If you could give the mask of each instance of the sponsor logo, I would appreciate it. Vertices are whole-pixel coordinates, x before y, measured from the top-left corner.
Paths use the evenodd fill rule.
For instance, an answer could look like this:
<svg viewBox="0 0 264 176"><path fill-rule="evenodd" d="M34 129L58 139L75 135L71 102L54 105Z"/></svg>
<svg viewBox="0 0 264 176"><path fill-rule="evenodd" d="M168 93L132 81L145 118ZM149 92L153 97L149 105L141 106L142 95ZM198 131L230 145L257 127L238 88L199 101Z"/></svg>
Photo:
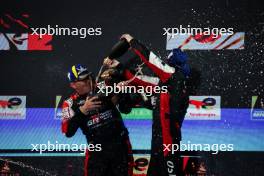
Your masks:
<svg viewBox="0 0 264 176"><path fill-rule="evenodd" d="M150 155L145 154L145 155L134 154L133 156L134 158L134 163L133 176L146 176L150 160Z"/></svg>
<svg viewBox="0 0 264 176"><path fill-rule="evenodd" d="M4 100L0 100L0 106L3 108L7 108L14 109L18 107L22 102L22 100L20 98L16 97L12 98L11 97L8 101Z"/></svg>
<svg viewBox="0 0 264 176"><path fill-rule="evenodd" d="M0 96L0 119L25 119L26 113L26 96Z"/></svg>
<svg viewBox="0 0 264 176"><path fill-rule="evenodd" d="M52 35L43 35L41 39L38 35L31 35L27 33L16 34L14 33L0 33L0 41L1 45L0 46L0 50L52 50L52 47L51 43L52 39Z"/></svg>
<svg viewBox="0 0 264 176"><path fill-rule="evenodd" d="M190 96L189 107L187 110L186 118L184 119L189 120L220 120L221 115L220 100L220 96Z"/></svg>
<svg viewBox="0 0 264 176"><path fill-rule="evenodd" d="M252 96L251 112L251 119L254 120L264 120L264 97L258 96Z"/></svg>
<svg viewBox="0 0 264 176"><path fill-rule="evenodd" d="M215 107L216 101L214 98L209 97L202 100L203 101L195 100L190 100L189 103L190 104L195 106L197 110L198 109L202 109L200 108L207 109L213 109L214 105Z"/></svg>
<svg viewBox="0 0 264 176"><path fill-rule="evenodd" d="M29 27L28 22L30 16L27 14L23 14L19 16L16 16L12 14L6 14L0 16L0 28L2 28L4 32L0 32L0 50L9 50L13 51L20 50L52 50L52 46L51 43L52 39L52 35L44 35L40 36L36 34L32 35L27 31L29 31Z"/></svg>
<svg viewBox="0 0 264 176"><path fill-rule="evenodd" d="M219 35L216 37L213 35L209 35L199 34L195 35L187 34L167 35L167 43L166 48L167 50L171 50L175 48L179 48L185 50L212 50L233 49L244 49L244 43L245 33L243 32L237 32L231 35L223 34L224 35Z"/></svg>
<svg viewBox="0 0 264 176"><path fill-rule="evenodd" d="M91 116L87 123L87 126L93 128L97 126L100 126L108 122L105 122L112 119L112 110L107 110L109 111L106 111L102 113L96 114Z"/></svg>
<svg viewBox="0 0 264 176"><path fill-rule="evenodd" d="M61 109L62 105L63 102L62 101L62 96L61 95L57 95L56 98L55 104L54 115L54 119L61 120L62 116L62 107Z"/></svg>

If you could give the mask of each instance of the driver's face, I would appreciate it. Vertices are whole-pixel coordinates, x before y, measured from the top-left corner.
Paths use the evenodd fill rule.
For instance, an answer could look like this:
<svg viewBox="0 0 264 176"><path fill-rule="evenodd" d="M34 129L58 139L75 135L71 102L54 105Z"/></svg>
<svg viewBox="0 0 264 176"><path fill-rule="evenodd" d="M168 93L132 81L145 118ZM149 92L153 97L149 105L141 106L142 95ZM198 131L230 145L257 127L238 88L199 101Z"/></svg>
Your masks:
<svg viewBox="0 0 264 176"><path fill-rule="evenodd" d="M70 86L80 95L83 95L89 93L92 89L91 85L91 81L90 79L86 79L81 81L72 82Z"/></svg>

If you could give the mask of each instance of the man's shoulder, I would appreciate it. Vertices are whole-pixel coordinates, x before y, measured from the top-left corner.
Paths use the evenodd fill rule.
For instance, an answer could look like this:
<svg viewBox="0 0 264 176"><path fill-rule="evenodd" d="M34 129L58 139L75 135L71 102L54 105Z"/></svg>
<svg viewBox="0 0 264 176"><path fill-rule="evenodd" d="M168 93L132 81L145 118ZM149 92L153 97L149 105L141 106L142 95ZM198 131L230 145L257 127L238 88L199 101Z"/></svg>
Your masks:
<svg viewBox="0 0 264 176"><path fill-rule="evenodd" d="M64 100L63 105L64 106L72 106L74 101L76 101L79 96L76 92L74 93L72 93L69 97Z"/></svg>

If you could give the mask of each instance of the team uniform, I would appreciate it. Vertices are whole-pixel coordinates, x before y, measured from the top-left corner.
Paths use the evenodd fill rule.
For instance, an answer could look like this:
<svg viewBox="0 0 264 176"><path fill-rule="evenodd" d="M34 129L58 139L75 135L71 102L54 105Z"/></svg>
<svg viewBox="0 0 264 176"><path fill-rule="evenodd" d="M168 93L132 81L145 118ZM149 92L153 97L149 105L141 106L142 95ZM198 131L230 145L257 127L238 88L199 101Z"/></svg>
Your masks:
<svg viewBox="0 0 264 176"><path fill-rule="evenodd" d="M132 175L133 161L132 151L127 129L126 129L119 111L127 113L131 110L121 102L127 101L127 96L120 96L120 100L118 108L112 103L111 98L107 97L102 101L103 103L99 109L89 111L87 115L83 114L80 110L79 107L83 105L88 95L83 95L81 96L75 93L64 101L62 109L62 132L68 137L73 137L79 127L86 138L88 143L96 146L101 145L94 151L86 151L85 171L85 175L92 176L128 176ZM102 151L97 151L99 147Z"/></svg>
<svg viewBox="0 0 264 176"><path fill-rule="evenodd" d="M153 110L152 138L151 147L151 158L148 171L149 176L183 175L183 167L179 152L173 154L165 149L164 145L168 146L170 144L180 144L181 138L181 126L189 104L189 95L187 89L186 78L186 74L188 74L188 68L186 73L179 69L183 67L176 68L170 66L164 62L152 52L148 50L145 46L138 42L138 41L134 39L130 41L131 50L136 56L132 60L138 64L143 63L154 72L154 76L152 75L149 76L144 74L136 75L134 70L131 70L129 66L123 65L123 74L126 80L132 80L129 85L142 86L154 86L159 85L160 87L167 86L168 92L154 95L151 99L151 106Z"/></svg>

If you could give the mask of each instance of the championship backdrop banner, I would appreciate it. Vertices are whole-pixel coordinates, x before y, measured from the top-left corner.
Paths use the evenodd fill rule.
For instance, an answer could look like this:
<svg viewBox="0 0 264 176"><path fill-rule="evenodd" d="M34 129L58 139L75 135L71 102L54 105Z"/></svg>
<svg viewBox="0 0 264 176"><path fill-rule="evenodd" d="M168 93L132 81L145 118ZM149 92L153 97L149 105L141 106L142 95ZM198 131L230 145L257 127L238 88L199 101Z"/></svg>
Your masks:
<svg viewBox="0 0 264 176"><path fill-rule="evenodd" d="M231 148L238 158L245 152L258 152L263 155L264 147L264 71L263 49L264 27L264 10L260 3L247 0L223 1L219 0L213 1L206 0L202 2L171 0L160 1L138 0L131 2L118 0L114 2L108 1L76 1L60 2L47 0L45 1L10 2L1 2L0 11L0 157L7 157L13 156L30 157L29 161L33 161L33 156L40 157L44 156L55 157L84 157L82 150L70 151L55 150L51 152L42 152L32 149L33 146L43 146L65 144L83 144L87 143L83 133L79 129L73 138L66 138L61 132L62 109L63 100L72 93L67 78L67 73L73 64L83 64L96 75L99 71L104 58L108 56L113 45L119 40L121 35L125 33L131 34L166 62L167 57L172 50L178 48L184 51L188 56L188 61L195 75L196 90L190 96L189 107L182 125L182 143L184 147L189 147L193 144L201 144L204 152L218 154L222 145L227 146L226 152ZM152 126L153 119L152 110L140 106L132 109L131 113L121 115L128 129L137 166L133 169L136 176L145 175L150 161ZM128 61L129 56L125 55L117 59L122 63L128 63L133 67L137 67L136 63ZM0 170L5 167L5 163L12 163L1 158ZM185 162L186 166L191 167L190 163ZM244 161L239 160L243 167ZM143 69L144 74L149 71ZM255 162L259 159L255 156ZM200 157L195 154L194 158ZM204 164L199 163L199 167Z"/></svg>

